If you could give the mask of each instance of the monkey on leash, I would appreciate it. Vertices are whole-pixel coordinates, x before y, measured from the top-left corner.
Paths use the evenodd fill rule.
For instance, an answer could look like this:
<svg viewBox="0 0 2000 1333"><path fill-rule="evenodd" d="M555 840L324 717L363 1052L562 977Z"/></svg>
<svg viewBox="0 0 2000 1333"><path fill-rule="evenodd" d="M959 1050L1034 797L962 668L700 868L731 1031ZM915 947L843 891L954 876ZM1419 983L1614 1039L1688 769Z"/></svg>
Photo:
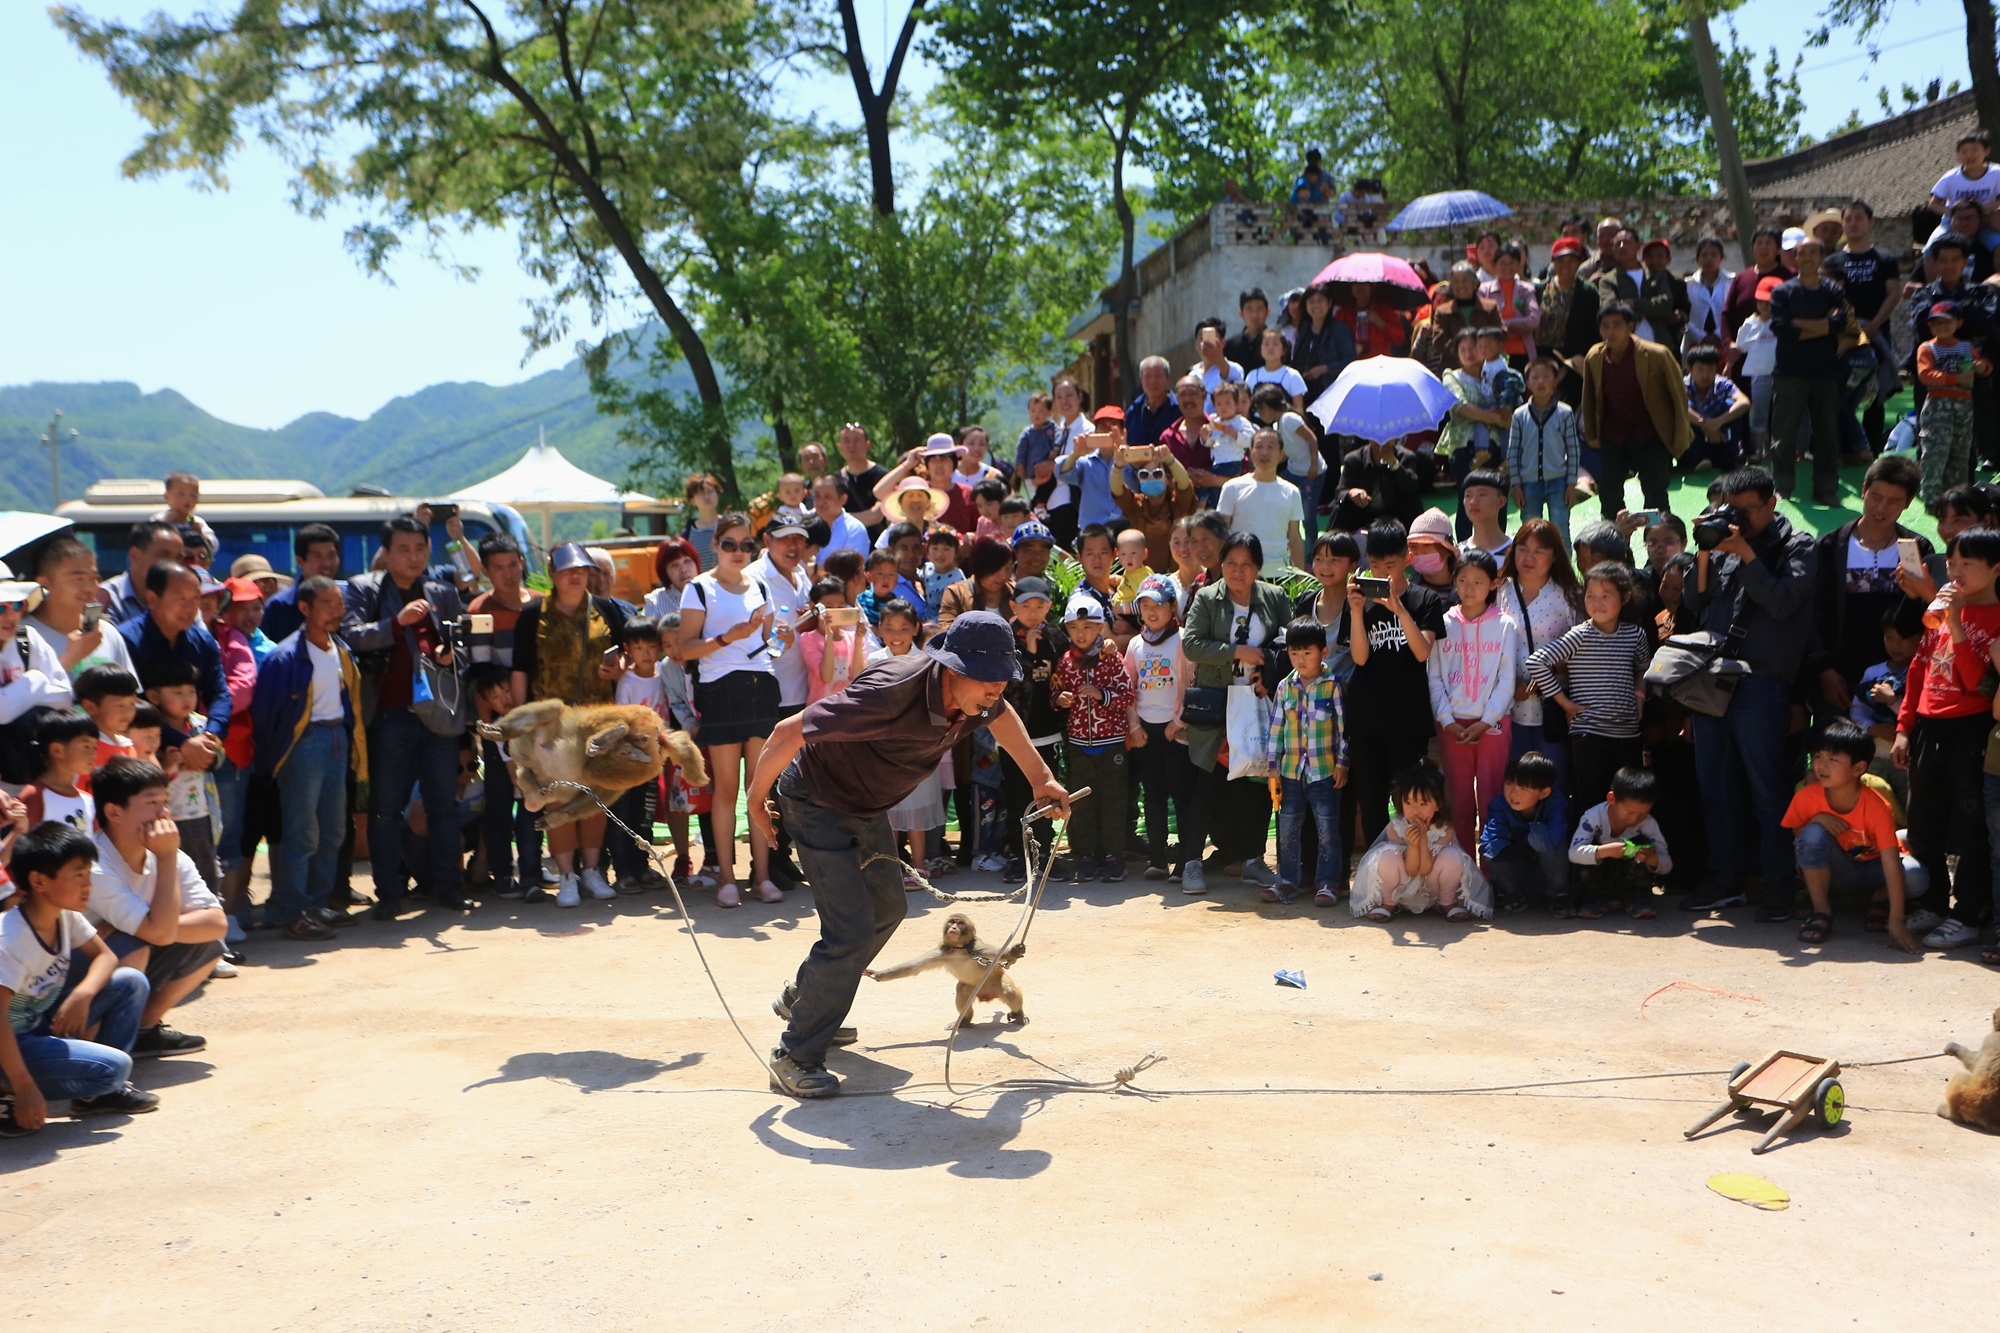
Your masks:
<svg viewBox="0 0 2000 1333"><path fill-rule="evenodd" d="M954 913L946 918L939 946L899 965L880 970L868 969L863 974L879 982L913 976L939 967L948 970L956 979L956 1027L971 1023L973 1001L1004 1000L1008 1008L1007 1024L1027 1025L1023 992L1007 969L1025 954L1025 943L1016 943L1000 956L996 967L994 949L978 940L975 926L964 913Z"/></svg>

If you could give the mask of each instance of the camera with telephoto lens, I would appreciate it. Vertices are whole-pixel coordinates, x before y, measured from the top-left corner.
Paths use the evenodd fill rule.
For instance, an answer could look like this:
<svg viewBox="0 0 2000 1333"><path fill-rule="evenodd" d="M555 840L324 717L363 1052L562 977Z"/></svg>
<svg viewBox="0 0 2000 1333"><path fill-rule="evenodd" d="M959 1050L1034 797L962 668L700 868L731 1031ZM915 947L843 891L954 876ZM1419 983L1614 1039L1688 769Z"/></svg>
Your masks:
<svg viewBox="0 0 2000 1333"><path fill-rule="evenodd" d="M1692 527L1692 536L1697 549L1709 552L1730 537L1732 527L1748 530L1749 518L1741 509L1733 506L1723 506L1696 520Z"/></svg>

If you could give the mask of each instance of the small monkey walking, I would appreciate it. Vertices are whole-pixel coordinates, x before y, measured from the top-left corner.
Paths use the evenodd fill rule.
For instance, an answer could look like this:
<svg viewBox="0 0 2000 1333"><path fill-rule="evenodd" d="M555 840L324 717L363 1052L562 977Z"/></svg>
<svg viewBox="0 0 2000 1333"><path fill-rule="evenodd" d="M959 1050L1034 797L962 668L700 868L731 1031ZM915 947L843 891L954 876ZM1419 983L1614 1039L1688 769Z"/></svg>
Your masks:
<svg viewBox="0 0 2000 1333"><path fill-rule="evenodd" d="M1953 1121L1989 1131L2000 1132L2000 1009L1994 1015L1995 1032L1987 1037L1977 1052L1954 1042L1946 1044L1944 1053L1956 1057L1964 1064L1966 1072L1955 1074L1948 1083L1945 1103L1938 1108L1938 1114Z"/></svg>
<svg viewBox="0 0 2000 1333"><path fill-rule="evenodd" d="M996 968L993 949L980 943L973 923L963 913L955 913L946 918L939 946L909 961L881 970L868 969L863 974L879 982L898 979L945 967L956 979L956 1027L971 1023L974 999L979 1001L1004 1000L1008 1008L1007 1023L1025 1026L1024 993L1006 969L1025 954L1025 943L1016 943L1001 956Z"/></svg>

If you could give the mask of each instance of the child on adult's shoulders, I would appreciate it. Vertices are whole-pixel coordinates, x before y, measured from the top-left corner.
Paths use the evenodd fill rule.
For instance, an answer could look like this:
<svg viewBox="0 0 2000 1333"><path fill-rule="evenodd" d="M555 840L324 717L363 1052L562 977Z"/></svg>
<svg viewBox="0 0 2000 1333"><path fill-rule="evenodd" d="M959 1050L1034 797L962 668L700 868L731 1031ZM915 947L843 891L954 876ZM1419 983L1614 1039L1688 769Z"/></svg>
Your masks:
<svg viewBox="0 0 2000 1333"><path fill-rule="evenodd" d="M1623 910L1633 919L1654 919L1659 914L1650 901L1657 891L1659 881L1672 871L1672 861L1666 841L1651 813L1659 791L1656 777L1650 770L1630 765L1616 770L1604 802L1585 811L1570 842L1569 860L1581 866L1581 902L1570 911L1560 904L1554 915L1598 921L1606 912Z"/></svg>
<svg viewBox="0 0 2000 1333"><path fill-rule="evenodd" d="M1833 933L1831 889L1867 889L1870 895L1866 929L1887 933L1893 946L1907 953L1919 952L1907 918L1907 902L1924 897L1930 881L1922 865L1901 850L1891 803L1863 781L1875 750L1871 739L1860 727L1845 719L1833 719L1821 730L1812 751L1811 779L1796 792L1781 823L1794 834L1796 859L1811 902L1811 914L1797 936L1802 943L1823 944Z"/></svg>

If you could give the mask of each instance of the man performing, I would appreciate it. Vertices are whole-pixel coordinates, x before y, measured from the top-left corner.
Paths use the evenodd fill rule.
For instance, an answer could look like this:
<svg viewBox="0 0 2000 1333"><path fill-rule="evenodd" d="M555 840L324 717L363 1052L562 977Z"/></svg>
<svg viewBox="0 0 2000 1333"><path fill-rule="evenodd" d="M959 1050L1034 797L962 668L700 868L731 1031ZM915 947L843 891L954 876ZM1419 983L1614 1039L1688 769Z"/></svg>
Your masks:
<svg viewBox="0 0 2000 1333"><path fill-rule="evenodd" d="M832 1096L840 1082L823 1064L868 967L905 917L904 868L886 814L930 775L959 740L983 725L1026 774L1038 796L1067 818L1069 795L1038 754L1002 692L1020 673L1012 629L1001 616L984 611L963 613L922 651L870 665L845 688L778 724L765 744L747 796L748 816L768 840L775 837L774 813L786 823L814 896L822 932L788 992L788 1027L771 1058L772 1089L803 1099Z"/></svg>

